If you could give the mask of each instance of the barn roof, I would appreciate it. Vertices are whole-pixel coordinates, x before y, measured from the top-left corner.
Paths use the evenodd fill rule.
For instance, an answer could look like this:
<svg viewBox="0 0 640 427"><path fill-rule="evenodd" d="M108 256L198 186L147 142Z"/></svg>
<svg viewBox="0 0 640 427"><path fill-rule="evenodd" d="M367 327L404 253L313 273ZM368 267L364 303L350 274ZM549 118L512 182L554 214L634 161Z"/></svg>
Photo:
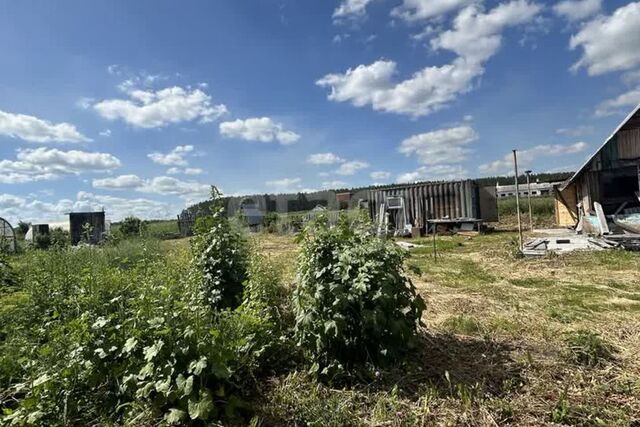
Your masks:
<svg viewBox="0 0 640 427"><path fill-rule="evenodd" d="M561 190L563 190L575 181L587 168L590 163L598 154L615 136L620 130L631 129L640 127L640 103L619 125L597 150L586 161L574 175L561 186Z"/></svg>

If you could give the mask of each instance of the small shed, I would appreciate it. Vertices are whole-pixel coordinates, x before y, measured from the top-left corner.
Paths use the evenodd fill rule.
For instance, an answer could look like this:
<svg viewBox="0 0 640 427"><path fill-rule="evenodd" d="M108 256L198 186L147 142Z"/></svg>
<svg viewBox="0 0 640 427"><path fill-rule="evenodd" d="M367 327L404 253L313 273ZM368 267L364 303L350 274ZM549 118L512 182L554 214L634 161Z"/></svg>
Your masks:
<svg viewBox="0 0 640 427"><path fill-rule="evenodd" d="M71 242L72 245L76 245L81 242L84 242L92 244L98 244L103 240L107 231L104 211L98 212L73 212L68 214L69 218Z"/></svg>
<svg viewBox="0 0 640 427"><path fill-rule="evenodd" d="M3 218L0 218L0 248L2 251L15 252L16 248L16 235L14 229L8 221Z"/></svg>
<svg viewBox="0 0 640 427"><path fill-rule="evenodd" d="M43 223L39 224L31 224L25 236L25 241L30 242L35 242L38 236L42 235L43 236L49 235L50 231L49 224Z"/></svg>
<svg viewBox="0 0 640 427"><path fill-rule="evenodd" d="M573 176L557 188L555 195L555 212L558 225L565 226L575 226L582 216L591 214L594 210L594 203L598 202L602 207L605 215L611 215L640 208L640 104L628 115L598 149Z"/></svg>

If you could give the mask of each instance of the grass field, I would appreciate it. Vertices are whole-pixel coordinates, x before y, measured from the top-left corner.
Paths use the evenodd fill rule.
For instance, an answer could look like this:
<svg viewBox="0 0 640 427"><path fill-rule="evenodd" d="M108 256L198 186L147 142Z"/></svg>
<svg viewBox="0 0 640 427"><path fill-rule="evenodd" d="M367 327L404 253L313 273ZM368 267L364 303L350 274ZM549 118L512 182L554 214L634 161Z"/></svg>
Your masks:
<svg viewBox="0 0 640 427"><path fill-rule="evenodd" d="M413 280L427 304L419 347L411 352L407 360L392 368L380 371L375 379L364 380L340 387L332 387L318 382L300 369L291 369L271 374L247 400L257 425L307 425L318 426L373 425L406 426L413 425L540 425L637 426L640 421L640 306L640 254L618 251L580 253L536 259L526 259L515 256L515 233L496 232L475 237L443 236L437 239L437 260L433 255L433 241L428 238L412 240L424 246L414 249L408 262ZM124 271L139 262L141 256L174 261L184 255L188 238L146 243L142 253L137 242L123 242L120 247L100 249L107 252L111 263ZM249 236L253 245L281 270L290 290L294 285L298 245L292 236L257 234ZM0 299L0 331L0 343L9 330L8 323L19 313L24 294L19 290L6 289ZM29 270L30 254L10 259L19 274Z"/></svg>
<svg viewBox="0 0 640 427"><path fill-rule="evenodd" d="M423 347L414 353L407 365L384 373L379 381L369 385L337 390L315 385L299 374L274 379L264 410L290 421L315 422L319 425L348 423L371 425L543 425L547 424L632 426L640 422L640 315L640 255L623 251L595 252L539 259L514 258L515 233L496 233L470 238L455 236L438 238L438 258L434 262L431 239L423 239L424 247L414 249L410 264L420 267L421 273L412 277L427 302ZM285 260L294 256L297 247L286 237L261 237L264 250Z"/></svg>
<svg viewBox="0 0 640 427"><path fill-rule="evenodd" d="M554 216L555 210L553 197L543 196L545 197L531 197L531 209L534 227L539 228L553 227L555 220ZM499 219L499 228L515 228L517 224L517 213L515 196L507 198L501 198L497 200ZM526 197L520 198L520 209L523 226L527 229L530 223L529 216L528 201Z"/></svg>
<svg viewBox="0 0 640 427"><path fill-rule="evenodd" d="M180 236L178 226L176 220L152 220L150 221L146 221L144 234L146 237L164 240L179 238ZM117 233L119 227L119 223L114 223L111 228L111 233Z"/></svg>

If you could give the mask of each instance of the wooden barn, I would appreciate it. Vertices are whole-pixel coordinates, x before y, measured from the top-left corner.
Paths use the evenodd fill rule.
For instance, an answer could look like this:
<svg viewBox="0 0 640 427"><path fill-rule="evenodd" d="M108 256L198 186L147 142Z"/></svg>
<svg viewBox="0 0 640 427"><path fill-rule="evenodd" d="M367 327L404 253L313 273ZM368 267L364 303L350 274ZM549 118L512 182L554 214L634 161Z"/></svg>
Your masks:
<svg viewBox="0 0 640 427"><path fill-rule="evenodd" d="M623 213L632 213L640 208L640 104L622 122L604 142L604 143L569 180L558 186L555 195L555 212L557 224L563 226L576 226L583 216L588 216L595 212L594 202L598 202L601 206L605 215L615 215Z"/></svg>

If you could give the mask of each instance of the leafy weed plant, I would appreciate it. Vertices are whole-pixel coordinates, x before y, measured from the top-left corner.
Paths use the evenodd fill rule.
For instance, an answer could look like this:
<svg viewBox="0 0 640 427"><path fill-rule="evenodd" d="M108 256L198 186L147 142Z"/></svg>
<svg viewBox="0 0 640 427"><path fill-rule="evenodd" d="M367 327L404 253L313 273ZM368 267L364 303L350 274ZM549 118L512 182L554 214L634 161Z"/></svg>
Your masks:
<svg viewBox="0 0 640 427"><path fill-rule="evenodd" d="M362 364L381 365L398 358L413 344L425 304L406 274L403 265L408 253L391 242L371 235L366 224L360 223L352 224L343 217L336 227L329 227L325 219L321 218L305 229L302 235L302 248L299 261L297 287L294 292L295 332L296 339L312 363L311 372L330 380Z"/></svg>
<svg viewBox="0 0 640 427"><path fill-rule="evenodd" d="M614 348L601 337L597 334L593 332L584 330L580 330L575 332L569 333L566 339L566 343L568 348L568 359L574 363L590 367L600 366L606 362L614 359Z"/></svg>

